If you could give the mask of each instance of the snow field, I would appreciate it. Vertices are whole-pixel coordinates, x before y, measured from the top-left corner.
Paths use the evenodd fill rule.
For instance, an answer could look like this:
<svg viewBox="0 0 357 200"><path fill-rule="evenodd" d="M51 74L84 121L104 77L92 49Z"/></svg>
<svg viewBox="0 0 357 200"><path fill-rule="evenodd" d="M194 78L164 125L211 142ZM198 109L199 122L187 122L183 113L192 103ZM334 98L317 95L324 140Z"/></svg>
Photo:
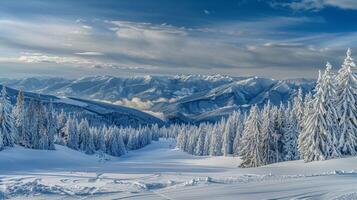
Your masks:
<svg viewBox="0 0 357 200"><path fill-rule="evenodd" d="M108 156L105 160L96 155L89 155L60 146L56 146L57 151L44 151L25 149L20 147L10 148L0 152L0 196L12 199L356 199L357 177L357 158L353 157L316 162L306 163L300 160L273 164L262 167L241 169L237 167L240 163L240 159L235 157L226 157L192 156L174 148L175 140L161 140L147 146L142 149L130 152L125 156L118 158Z"/></svg>

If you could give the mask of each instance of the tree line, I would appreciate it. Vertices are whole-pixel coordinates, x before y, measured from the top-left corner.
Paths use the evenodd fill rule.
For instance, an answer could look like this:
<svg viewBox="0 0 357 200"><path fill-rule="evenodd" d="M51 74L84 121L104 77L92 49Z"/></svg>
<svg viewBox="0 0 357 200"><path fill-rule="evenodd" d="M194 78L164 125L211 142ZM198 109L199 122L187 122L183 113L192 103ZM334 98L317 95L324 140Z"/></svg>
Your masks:
<svg viewBox="0 0 357 200"><path fill-rule="evenodd" d="M333 73L331 64L327 62L325 71L319 73L314 93L303 95L300 88L295 97L285 105L275 106L268 102L262 107L252 106L248 113L235 112L227 118L213 124L202 124L198 126L182 125L177 137L177 147L189 153L196 155L210 155L214 156L229 155L235 155L240 156L242 160L241 167L255 167L277 162L302 159L307 162L319 160L324 160L357 154L357 110L356 106L357 78L352 70L356 67L351 56L351 49L348 49L343 63L337 74Z"/></svg>
<svg viewBox="0 0 357 200"><path fill-rule="evenodd" d="M17 145L32 149L55 150L55 144L63 145L75 150L81 151L87 154L102 153L106 153L113 156L121 156L127 153L128 150L133 150L141 148L149 144L154 140L158 140L160 131L158 125L138 127L140 128L122 127L114 125L109 126L105 125L99 126L95 123L91 126L86 118L81 118L75 113L67 113L62 110L58 112L54 109L52 102L46 104L36 99L30 99L28 103L25 100L24 92L21 89L17 97L16 105L13 107L7 94L6 87L3 87L1 92L0 101L0 150Z"/></svg>

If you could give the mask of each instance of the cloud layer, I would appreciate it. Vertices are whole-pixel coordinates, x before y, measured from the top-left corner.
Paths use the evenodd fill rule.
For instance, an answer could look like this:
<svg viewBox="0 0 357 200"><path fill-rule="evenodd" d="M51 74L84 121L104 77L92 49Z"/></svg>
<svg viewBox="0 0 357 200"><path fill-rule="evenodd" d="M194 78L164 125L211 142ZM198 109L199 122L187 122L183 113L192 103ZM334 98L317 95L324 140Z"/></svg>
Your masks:
<svg viewBox="0 0 357 200"><path fill-rule="evenodd" d="M317 68L323 67L325 62L329 60L333 63L339 63L347 46L356 46L356 33L322 33L308 34L301 32L292 32L287 30L306 24L324 24L324 20L319 18L299 17L265 17L252 20L238 21L210 24L198 27L179 27L171 25L119 20L83 19L68 20L49 18L45 20L27 20L12 18L0 19L0 54L0 65L16 65L44 67L49 75L54 74L51 69L59 70L63 67L71 67L79 69L74 76L80 76L93 73L94 69L103 74L122 75L143 74L147 73L156 74L201 73L207 74L220 73L239 76L253 75L270 76L277 78L286 78L307 76L311 77ZM351 6L345 0L346 6Z"/></svg>
<svg viewBox="0 0 357 200"><path fill-rule="evenodd" d="M272 2L274 3L271 5L278 6L286 6L291 8L295 10L309 10L318 11L324 8L329 7L334 7L338 8L343 9L357 10L357 1L353 0L297 0L299 1L294 1L287 3Z"/></svg>

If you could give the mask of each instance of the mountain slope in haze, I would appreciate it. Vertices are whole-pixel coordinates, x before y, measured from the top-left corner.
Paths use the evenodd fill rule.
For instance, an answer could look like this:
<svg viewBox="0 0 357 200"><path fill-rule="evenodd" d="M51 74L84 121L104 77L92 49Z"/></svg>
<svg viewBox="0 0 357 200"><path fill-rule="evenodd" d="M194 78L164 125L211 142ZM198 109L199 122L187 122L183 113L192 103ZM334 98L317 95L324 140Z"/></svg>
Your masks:
<svg viewBox="0 0 357 200"><path fill-rule="evenodd" d="M135 127L148 125L153 124L163 125L164 124L162 120L144 112L135 109L122 106L109 104L101 102L92 101L75 98L60 98L55 96L38 94L30 92L25 92L25 101L29 101L32 99L39 100L45 104L52 102L54 107L58 111L63 110L68 113L74 113L79 116L87 118L90 122L92 120L91 124L96 125L94 124L102 125L103 123L108 125L113 124L120 126L128 126ZM18 90L7 87L8 96L9 96L12 103L15 104L18 93ZM1 84L0 88L2 88Z"/></svg>

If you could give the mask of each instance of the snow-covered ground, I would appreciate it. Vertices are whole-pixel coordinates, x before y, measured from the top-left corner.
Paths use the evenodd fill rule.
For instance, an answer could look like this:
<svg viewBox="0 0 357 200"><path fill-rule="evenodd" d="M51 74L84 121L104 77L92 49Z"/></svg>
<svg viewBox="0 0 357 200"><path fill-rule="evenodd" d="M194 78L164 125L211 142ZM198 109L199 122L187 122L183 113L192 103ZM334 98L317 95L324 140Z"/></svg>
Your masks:
<svg viewBox="0 0 357 200"><path fill-rule="evenodd" d="M117 158L107 156L103 157L98 155L89 156L57 145L57 151L45 151L24 149L20 147L10 148L0 152L0 198L27 199L357 199L357 157L309 163L298 161L279 163L258 168L244 169L238 168L240 159L230 157L198 157L190 155L175 149L173 140L161 140L142 149L134 151L123 157Z"/></svg>

